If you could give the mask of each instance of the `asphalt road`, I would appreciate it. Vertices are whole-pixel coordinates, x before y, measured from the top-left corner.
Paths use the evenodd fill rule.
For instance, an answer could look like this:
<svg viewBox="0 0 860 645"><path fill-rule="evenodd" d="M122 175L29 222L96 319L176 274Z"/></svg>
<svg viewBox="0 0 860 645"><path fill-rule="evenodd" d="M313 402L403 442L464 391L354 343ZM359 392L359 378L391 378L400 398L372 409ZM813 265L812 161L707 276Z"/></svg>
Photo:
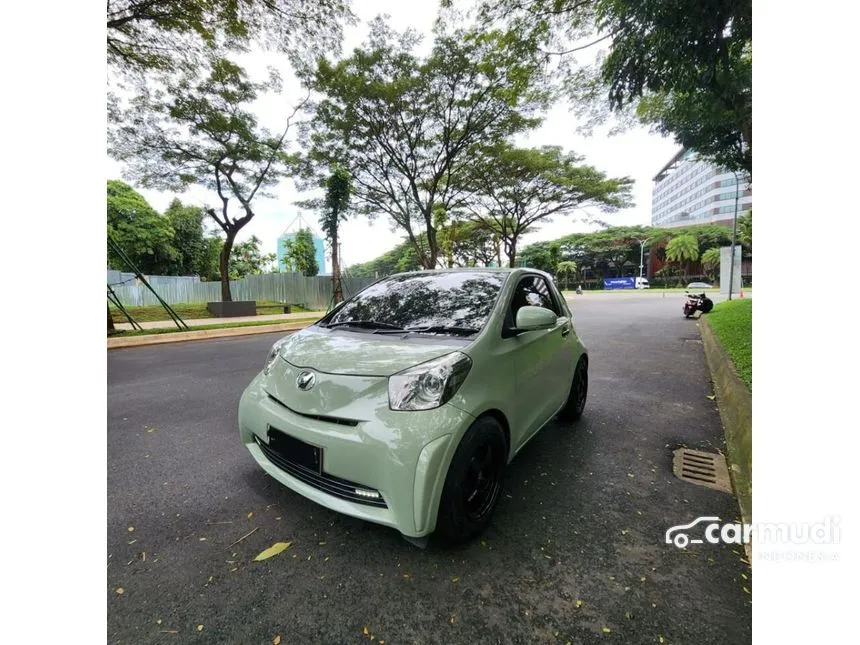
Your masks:
<svg viewBox="0 0 860 645"><path fill-rule="evenodd" d="M263 474L238 440L236 410L241 391L258 370L276 334L109 351L108 356L108 557L107 561L108 643L207 643L268 644L279 635L281 644L407 643L635 643L735 644L751 641L751 571L739 546L694 545L683 551L663 542L666 529L708 514L735 521L738 507L732 496L677 480L671 473L672 449L684 445L705 450L725 449L696 323L681 316L683 294L627 294L574 301L575 326L590 351L590 392L585 414L575 429L550 424L524 449L509 468L503 497L484 539L454 550L416 549L392 530L335 514L302 498ZM251 562L264 549L280 541L292 542L288 550L264 562Z"/></svg>

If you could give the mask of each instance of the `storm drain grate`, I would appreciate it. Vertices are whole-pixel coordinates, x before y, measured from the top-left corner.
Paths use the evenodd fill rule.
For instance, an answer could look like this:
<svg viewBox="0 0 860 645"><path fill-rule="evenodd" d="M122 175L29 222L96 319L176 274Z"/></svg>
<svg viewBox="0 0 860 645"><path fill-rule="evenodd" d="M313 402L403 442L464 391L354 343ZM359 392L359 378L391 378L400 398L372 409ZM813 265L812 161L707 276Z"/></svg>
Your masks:
<svg viewBox="0 0 860 645"><path fill-rule="evenodd" d="M681 448L673 451L673 472L678 478L691 483L730 493L732 492L731 483L724 455L695 450L687 448Z"/></svg>

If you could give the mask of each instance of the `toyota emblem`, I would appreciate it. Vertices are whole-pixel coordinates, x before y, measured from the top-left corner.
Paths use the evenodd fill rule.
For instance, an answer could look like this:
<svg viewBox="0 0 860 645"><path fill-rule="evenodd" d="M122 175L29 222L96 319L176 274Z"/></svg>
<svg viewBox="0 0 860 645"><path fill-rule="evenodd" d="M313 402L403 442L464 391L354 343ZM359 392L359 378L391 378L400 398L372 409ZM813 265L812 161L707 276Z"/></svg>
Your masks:
<svg viewBox="0 0 860 645"><path fill-rule="evenodd" d="M315 381L315 373L308 371L302 371L298 376L296 380L296 384L299 389L303 391L307 391L313 388Z"/></svg>

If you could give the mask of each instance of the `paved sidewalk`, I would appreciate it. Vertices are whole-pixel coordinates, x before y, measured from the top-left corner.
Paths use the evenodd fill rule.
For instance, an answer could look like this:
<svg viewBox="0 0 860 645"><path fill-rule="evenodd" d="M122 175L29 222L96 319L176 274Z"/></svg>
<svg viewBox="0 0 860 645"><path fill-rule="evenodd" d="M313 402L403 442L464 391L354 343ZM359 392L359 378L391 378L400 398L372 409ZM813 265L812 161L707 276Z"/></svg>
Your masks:
<svg viewBox="0 0 860 645"><path fill-rule="evenodd" d="M258 322L269 322L274 323L317 318L321 318L325 314L324 310L314 312L307 312L284 314L249 316L241 317L219 318L183 319L189 327L231 323ZM141 322L140 326L144 329L151 329L177 327L171 319L162 321ZM132 326L129 322L122 323L116 322L114 326L118 329L131 330ZM115 313L115 322L117 317Z"/></svg>

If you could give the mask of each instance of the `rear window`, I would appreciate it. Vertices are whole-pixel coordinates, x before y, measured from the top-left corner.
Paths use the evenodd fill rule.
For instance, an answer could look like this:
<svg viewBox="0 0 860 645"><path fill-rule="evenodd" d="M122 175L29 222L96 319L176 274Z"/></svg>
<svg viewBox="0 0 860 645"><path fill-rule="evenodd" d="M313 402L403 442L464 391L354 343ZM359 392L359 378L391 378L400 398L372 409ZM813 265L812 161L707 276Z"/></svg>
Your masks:
<svg viewBox="0 0 860 645"><path fill-rule="evenodd" d="M371 286L358 294L323 322L329 324L353 321L372 321L394 325L403 328L443 325L481 329L487 322L508 273L477 272L427 273L407 274L386 279Z"/></svg>

